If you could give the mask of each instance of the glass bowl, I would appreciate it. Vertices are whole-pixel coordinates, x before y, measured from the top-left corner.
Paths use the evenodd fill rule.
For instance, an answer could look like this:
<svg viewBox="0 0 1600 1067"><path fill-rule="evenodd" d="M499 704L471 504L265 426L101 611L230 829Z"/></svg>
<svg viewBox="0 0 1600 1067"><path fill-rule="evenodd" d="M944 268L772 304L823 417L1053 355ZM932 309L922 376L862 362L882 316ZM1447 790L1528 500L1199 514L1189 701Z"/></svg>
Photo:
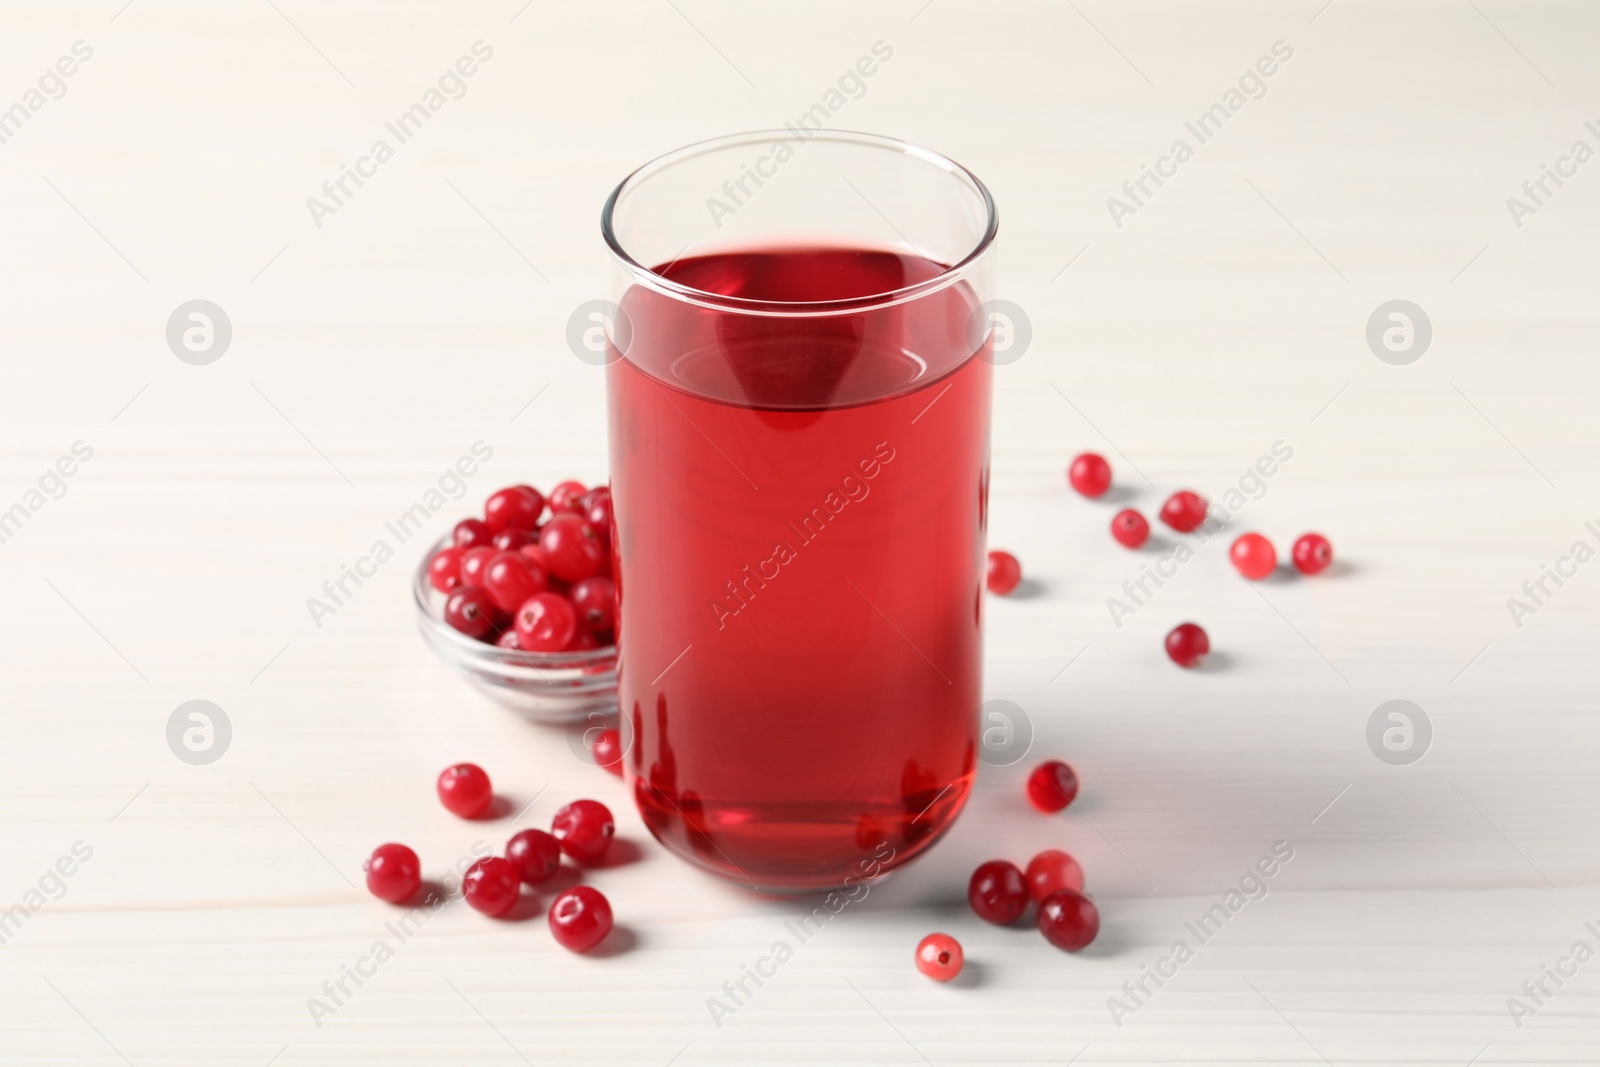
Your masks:
<svg viewBox="0 0 1600 1067"><path fill-rule="evenodd" d="M480 692L531 721L561 724L578 719L592 719L597 712L614 717L617 709L616 646L561 653L535 653L507 649L468 637L447 624L442 615L446 596L433 588L428 576L428 560L451 542L448 534L430 549L419 564L412 585L419 629L427 645Z"/></svg>

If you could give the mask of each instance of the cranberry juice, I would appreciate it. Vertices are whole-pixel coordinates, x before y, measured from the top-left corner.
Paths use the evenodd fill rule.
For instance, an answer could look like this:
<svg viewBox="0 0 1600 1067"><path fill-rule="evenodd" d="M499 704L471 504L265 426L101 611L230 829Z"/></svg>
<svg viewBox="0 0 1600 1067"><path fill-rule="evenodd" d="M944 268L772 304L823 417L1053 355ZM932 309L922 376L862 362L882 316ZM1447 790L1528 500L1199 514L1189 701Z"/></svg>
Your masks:
<svg viewBox="0 0 1600 1067"><path fill-rule="evenodd" d="M720 301L687 300L635 284L622 300L633 337L608 370L621 655L620 705L633 735L625 763L644 821L663 844L716 874L767 891L830 888L904 863L936 840L965 803L975 772L980 680L991 366L968 331L977 299L961 280L904 301L840 313L825 306L917 286L947 271L941 264L888 251L814 246L689 257L656 269L656 274L696 291L753 302L733 310Z"/></svg>

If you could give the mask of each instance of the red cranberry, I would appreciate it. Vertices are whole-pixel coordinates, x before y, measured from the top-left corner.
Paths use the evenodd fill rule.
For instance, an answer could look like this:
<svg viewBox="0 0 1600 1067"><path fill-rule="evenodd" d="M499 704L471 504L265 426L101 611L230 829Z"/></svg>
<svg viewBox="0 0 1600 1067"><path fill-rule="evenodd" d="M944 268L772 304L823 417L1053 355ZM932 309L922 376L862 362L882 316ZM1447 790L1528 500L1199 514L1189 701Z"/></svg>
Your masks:
<svg viewBox="0 0 1600 1067"><path fill-rule="evenodd" d="M500 648L518 651L525 651L521 646L519 637L516 630L512 627L501 631L494 643Z"/></svg>
<svg viewBox="0 0 1600 1067"><path fill-rule="evenodd" d="M1100 497L1111 485L1111 469L1105 458L1095 453L1087 452L1079 455L1072 462L1068 471L1068 480L1073 489L1087 497Z"/></svg>
<svg viewBox="0 0 1600 1067"><path fill-rule="evenodd" d="M459 569L462 556L465 550L459 546L453 545L439 551L429 560L428 571L430 584L438 591L448 593L461 583Z"/></svg>
<svg viewBox="0 0 1600 1067"><path fill-rule="evenodd" d="M580 625L575 627L572 639L560 651L564 652L587 651L601 647L599 639L596 635Z"/></svg>
<svg viewBox="0 0 1600 1067"><path fill-rule="evenodd" d="M603 486L590 490L581 500L581 514L593 525L599 528L608 530L612 527L614 520L611 492L609 487Z"/></svg>
<svg viewBox="0 0 1600 1067"><path fill-rule="evenodd" d="M1209 638L1204 630L1196 624L1185 622L1176 627L1165 637L1165 645L1167 653L1172 660L1181 667L1192 668L1199 666L1210 650Z"/></svg>
<svg viewBox="0 0 1600 1067"><path fill-rule="evenodd" d="M1077 890L1066 888L1050 894L1040 904L1037 920L1038 928L1045 938L1058 948L1071 952L1079 951L1091 943L1099 931L1099 918L1097 909L1090 899Z"/></svg>
<svg viewBox="0 0 1600 1067"><path fill-rule="evenodd" d="M621 740L619 730L612 728L608 728L599 731L595 736L591 746L591 750L596 764L618 777L622 777L623 773Z"/></svg>
<svg viewBox="0 0 1600 1067"><path fill-rule="evenodd" d="M1081 866L1070 854L1060 850L1050 849L1039 852L1030 860L1024 875L1030 897L1036 902L1040 902L1055 892L1065 888L1081 892L1084 886L1084 875Z"/></svg>
<svg viewBox="0 0 1600 1067"><path fill-rule="evenodd" d="M577 617L570 601L558 593L540 592L528 598L517 609L513 620L521 649L531 652L553 652L565 650L577 631Z"/></svg>
<svg viewBox="0 0 1600 1067"><path fill-rule="evenodd" d="M524 545L535 542L537 538L537 530L509 527L494 535L490 545L503 552L513 552L518 550Z"/></svg>
<svg viewBox="0 0 1600 1067"><path fill-rule="evenodd" d="M1229 557L1236 569L1247 579L1258 580L1266 577L1275 569L1277 560L1275 548L1265 536L1253 532L1241 535L1230 546Z"/></svg>
<svg viewBox="0 0 1600 1067"><path fill-rule="evenodd" d="M1073 768L1067 763L1057 760L1051 760L1040 765L1032 771L1027 781L1027 793L1030 801L1037 810L1046 813L1059 812L1070 804L1078 793L1078 780Z"/></svg>
<svg viewBox="0 0 1600 1067"><path fill-rule="evenodd" d="M1007 595L1015 589L1021 580L1021 567L1017 559L1011 553L1001 550L993 550L988 553L987 564L987 587L989 592L999 595Z"/></svg>
<svg viewBox="0 0 1600 1067"><path fill-rule="evenodd" d="M494 532L482 521L475 518L466 518L457 523L453 530L452 537L453 544L465 548L490 545Z"/></svg>
<svg viewBox="0 0 1600 1067"><path fill-rule="evenodd" d="M1204 498L1188 490L1181 490L1171 495L1163 504L1159 514L1160 519L1175 531L1187 533L1199 528L1208 515L1208 505Z"/></svg>
<svg viewBox="0 0 1600 1067"><path fill-rule="evenodd" d="M540 884L553 876L559 866L561 852L559 842L544 830L526 829L512 836L505 849L506 858L516 870L521 882L528 885Z"/></svg>
<svg viewBox="0 0 1600 1067"><path fill-rule="evenodd" d="M564 947L575 952L585 952L599 944L613 928L613 914L608 901L599 891L589 886L580 885L568 889L557 895L553 901L548 916L549 927L556 941Z"/></svg>
<svg viewBox="0 0 1600 1067"><path fill-rule="evenodd" d="M508 616L514 612L530 597L546 590L545 574L533 561L517 552L499 552L482 571L482 586L499 610Z"/></svg>
<svg viewBox="0 0 1600 1067"><path fill-rule="evenodd" d="M1148 539L1150 531L1148 522L1141 513L1134 509L1129 508L1118 512L1111 521L1111 532L1116 541L1127 548L1134 549L1141 547Z"/></svg>
<svg viewBox="0 0 1600 1067"><path fill-rule="evenodd" d="M963 950L955 938L943 933L933 933L928 935L918 944L915 957L917 969L923 974L937 981L948 982L959 974L964 962Z"/></svg>
<svg viewBox="0 0 1600 1067"><path fill-rule="evenodd" d="M494 606L487 593L474 585L458 585L446 598L443 614L446 623L463 634L476 639L485 639L493 629Z"/></svg>
<svg viewBox="0 0 1600 1067"><path fill-rule="evenodd" d="M551 833L559 842L563 851L575 860L584 861L595 859L607 849L614 835L614 823L611 812L600 802L581 798L562 808L553 816Z"/></svg>
<svg viewBox="0 0 1600 1067"><path fill-rule="evenodd" d="M473 763L459 763L446 768L439 776L436 784L438 795L444 807L452 813L464 818L472 818L482 813L489 807L493 796L490 778L483 769Z"/></svg>
<svg viewBox="0 0 1600 1067"><path fill-rule="evenodd" d="M1308 575L1316 575L1325 570L1333 561L1333 552L1331 544L1324 536L1316 533L1308 533L1301 536L1295 543L1292 550L1293 565L1302 573Z"/></svg>
<svg viewBox="0 0 1600 1067"><path fill-rule="evenodd" d="M610 632L615 626L615 587L610 579L596 575L574 583L569 595L581 624L591 633Z"/></svg>
<svg viewBox="0 0 1600 1067"><path fill-rule="evenodd" d="M391 903L401 903L412 897L420 886L420 862L415 852L404 844L386 843L377 847L364 865L367 887L374 896Z"/></svg>
<svg viewBox="0 0 1600 1067"><path fill-rule="evenodd" d="M980 865L971 876L968 892L969 904L977 915L989 922L1000 925L1008 924L1021 915L1028 904L1028 895L1023 874L1014 864L1003 860L993 860Z"/></svg>
<svg viewBox="0 0 1600 1067"><path fill-rule="evenodd" d="M491 560L501 552L490 544L466 549L461 556L460 565L460 579L462 584L482 587L483 582L483 571Z"/></svg>
<svg viewBox="0 0 1600 1067"><path fill-rule="evenodd" d="M503 916L515 906L520 895L520 881L517 868L508 860L500 857L486 857L473 864L465 873L462 884L463 896L468 904L482 913L496 917Z"/></svg>
<svg viewBox="0 0 1600 1067"><path fill-rule="evenodd" d="M549 503L552 513L564 513L580 514L582 509L582 499L588 492L587 488L580 482L570 480L559 483L552 489L549 499Z"/></svg>
<svg viewBox="0 0 1600 1067"><path fill-rule="evenodd" d="M518 485L499 490L489 497L485 505L485 523L494 534L509 528L534 529L545 507L545 501L538 491L528 486Z"/></svg>
<svg viewBox="0 0 1600 1067"><path fill-rule="evenodd" d="M540 531L540 547L551 571L557 576L569 582L576 582L596 574L600 567L607 548L600 542L599 532L579 515L562 513L552 518Z"/></svg>

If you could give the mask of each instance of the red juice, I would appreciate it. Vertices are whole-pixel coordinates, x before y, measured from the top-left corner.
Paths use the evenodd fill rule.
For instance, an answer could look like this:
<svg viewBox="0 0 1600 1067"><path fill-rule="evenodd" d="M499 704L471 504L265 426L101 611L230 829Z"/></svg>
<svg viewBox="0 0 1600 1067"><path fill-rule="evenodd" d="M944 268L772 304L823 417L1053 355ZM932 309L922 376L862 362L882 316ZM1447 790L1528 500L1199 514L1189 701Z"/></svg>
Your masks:
<svg viewBox="0 0 1600 1067"><path fill-rule="evenodd" d="M958 281L899 303L875 301L864 311L774 315L686 300L635 284L622 299L633 339L608 370L621 655L620 705L634 736L625 763L645 824L667 847L716 874L764 890L822 890L897 866L924 850L948 827L965 802L977 764L991 366L969 337L976 296ZM948 269L926 259L872 249L805 246L697 256L656 268L656 274L701 293L815 308L925 283Z"/></svg>

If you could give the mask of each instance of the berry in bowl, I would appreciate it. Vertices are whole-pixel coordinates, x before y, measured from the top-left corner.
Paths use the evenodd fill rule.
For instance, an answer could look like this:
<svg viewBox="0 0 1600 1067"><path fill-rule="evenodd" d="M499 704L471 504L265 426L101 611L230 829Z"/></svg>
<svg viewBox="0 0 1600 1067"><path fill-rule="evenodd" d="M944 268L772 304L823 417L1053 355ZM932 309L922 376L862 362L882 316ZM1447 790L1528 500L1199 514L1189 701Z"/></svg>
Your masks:
<svg viewBox="0 0 1600 1067"><path fill-rule="evenodd" d="M523 484L499 490L488 498L482 518L466 517L421 561L413 585L420 629L427 644L478 690L533 721L557 723L616 711L616 593L612 578L610 492L605 486L590 489L570 480L557 486L548 497Z"/></svg>

